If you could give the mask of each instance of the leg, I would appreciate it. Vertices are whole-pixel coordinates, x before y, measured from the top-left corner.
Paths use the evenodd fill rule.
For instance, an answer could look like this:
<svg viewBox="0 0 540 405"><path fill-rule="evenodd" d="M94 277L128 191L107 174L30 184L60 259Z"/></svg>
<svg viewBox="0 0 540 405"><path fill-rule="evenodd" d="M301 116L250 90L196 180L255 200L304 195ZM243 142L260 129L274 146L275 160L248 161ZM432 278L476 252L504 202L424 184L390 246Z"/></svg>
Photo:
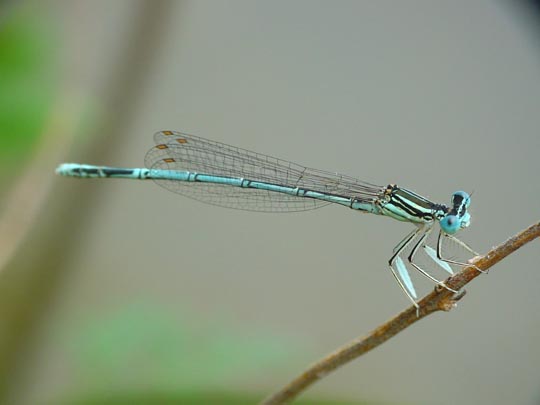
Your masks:
<svg viewBox="0 0 540 405"><path fill-rule="evenodd" d="M425 244L422 246L427 255L437 264L441 267L447 272L451 275L454 275L454 272L451 266L447 263L439 259L438 260L436 249L432 248L432 247Z"/></svg>
<svg viewBox="0 0 540 405"><path fill-rule="evenodd" d="M416 308L418 314L419 307L415 300L416 298L416 293L410 279L403 261L399 256L402 252L423 229L420 227L409 234L394 248L393 252L394 252L388 263L391 271L394 277L403 291Z"/></svg>
<svg viewBox="0 0 540 405"><path fill-rule="evenodd" d="M419 239L413 248L408 258L409 263L423 275L440 286L454 293L458 293L459 292L447 286L444 282L437 279L428 273L420 267L414 262L414 258L419 248L430 234L432 230L431 226Z"/></svg>
<svg viewBox="0 0 540 405"><path fill-rule="evenodd" d="M396 272L396 271L392 265L389 265L390 269L392 273L398 284L416 309L416 313L418 318L420 315L420 308L418 304L415 299L416 293L414 293L414 297L409 291ZM406 273L406 269L403 262L399 256L397 257L401 263L397 266L400 272L405 271Z"/></svg>
<svg viewBox="0 0 540 405"><path fill-rule="evenodd" d="M452 236L446 234L441 230L439 234L437 245L437 258L442 261L447 263L454 264L464 267L467 266L471 266L483 274L487 274L487 271L482 270L476 266L469 263L465 263L448 259L442 258L442 240L443 236L450 238L455 241L461 246L476 256L479 254L475 252L463 242L456 238Z"/></svg>
<svg viewBox="0 0 540 405"><path fill-rule="evenodd" d="M476 256L479 256L480 254L476 252L465 243L452 235L447 235L445 236L454 241L464 248L472 254Z"/></svg>

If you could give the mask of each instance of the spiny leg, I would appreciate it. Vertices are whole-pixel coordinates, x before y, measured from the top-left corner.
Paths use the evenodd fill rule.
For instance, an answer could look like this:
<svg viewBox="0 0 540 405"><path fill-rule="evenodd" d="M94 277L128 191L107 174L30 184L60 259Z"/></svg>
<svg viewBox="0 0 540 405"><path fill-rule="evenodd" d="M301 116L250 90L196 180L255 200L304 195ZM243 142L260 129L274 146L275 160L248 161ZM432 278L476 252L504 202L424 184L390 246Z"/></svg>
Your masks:
<svg viewBox="0 0 540 405"><path fill-rule="evenodd" d="M464 242L455 237L456 236L446 234L445 236L450 239L456 242L457 243L472 254L476 256L477 256L481 255L475 251L471 248Z"/></svg>
<svg viewBox="0 0 540 405"><path fill-rule="evenodd" d="M467 245L463 242L456 238L450 235L446 234L441 230L439 234L437 245L437 258L442 261L447 263L454 264L464 267L467 266L472 266L478 271L484 274L487 274L487 272L477 267L475 264L465 263L448 259L442 257L442 240L443 236L450 238L455 241L461 246L476 256L480 255L474 251Z"/></svg>
<svg viewBox="0 0 540 405"><path fill-rule="evenodd" d="M447 263L443 261L438 259L436 249L435 249L430 246L426 244L423 244L423 248L426 253L434 262L451 275L454 275L454 272L451 266Z"/></svg>
<svg viewBox="0 0 540 405"><path fill-rule="evenodd" d="M431 226L419 239L411 251L408 257L408 262L423 275L440 286L443 287L449 291L455 293L459 292L449 287L442 281L437 279L428 273L414 262L414 258L419 248L430 234L432 230Z"/></svg>
<svg viewBox="0 0 540 405"><path fill-rule="evenodd" d="M418 228L409 234L394 248L392 257L389 260L389 266L392 273L398 284L412 303L416 307L418 316L419 306L416 301L416 294L413 287L404 264L399 256L401 253L417 235L421 232L423 228ZM402 278L410 283L410 287L406 286L402 280ZM394 262L397 266L397 273L394 267ZM411 287L412 291L409 290Z"/></svg>

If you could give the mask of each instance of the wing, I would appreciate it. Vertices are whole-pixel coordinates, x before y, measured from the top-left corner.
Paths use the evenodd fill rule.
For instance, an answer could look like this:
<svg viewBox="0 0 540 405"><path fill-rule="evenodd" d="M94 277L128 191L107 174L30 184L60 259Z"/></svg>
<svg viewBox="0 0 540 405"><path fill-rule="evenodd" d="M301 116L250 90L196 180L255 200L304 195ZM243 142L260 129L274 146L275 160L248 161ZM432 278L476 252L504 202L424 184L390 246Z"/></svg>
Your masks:
<svg viewBox="0 0 540 405"><path fill-rule="evenodd" d="M354 197L360 201L371 202L381 195L386 188L357 180L348 176L304 167L291 162L187 134L174 131L162 131L155 134L154 138L156 145L146 154L145 163L149 169L158 169L186 171L251 180L290 187L296 187L349 198ZM157 184L171 191L209 204L244 210L268 212L290 212L316 209L331 203L326 201L270 191L207 183L185 182L170 180L154 180Z"/></svg>

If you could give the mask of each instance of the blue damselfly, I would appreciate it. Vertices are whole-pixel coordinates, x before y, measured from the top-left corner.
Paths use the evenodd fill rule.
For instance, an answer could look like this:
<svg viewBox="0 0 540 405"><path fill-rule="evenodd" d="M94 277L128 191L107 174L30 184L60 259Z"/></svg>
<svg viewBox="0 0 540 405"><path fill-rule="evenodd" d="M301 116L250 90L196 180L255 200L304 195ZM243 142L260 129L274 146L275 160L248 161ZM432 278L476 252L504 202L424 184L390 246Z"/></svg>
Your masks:
<svg viewBox="0 0 540 405"><path fill-rule="evenodd" d="M413 223L416 227L395 248L388 263L393 275L404 292L418 309L417 294L402 256L408 250L407 262L424 276L441 286L456 293L413 261L419 249L423 249L430 258L448 273L453 274L450 264L463 266L467 264L443 257L442 247L444 238L450 238L472 254L477 255L471 248L453 236L456 232L470 225L470 195L462 190L453 193L450 206L433 202L411 191L393 184L379 186L344 175L305 167L291 162L176 131L160 131L153 136L156 144L145 156L146 168L120 168L70 163L61 164L56 171L60 175L83 178L119 178L143 180L150 179L166 189L209 204L236 209L264 212L289 212L315 209L331 204L337 204L359 211L390 217L400 221ZM440 227L436 248L427 245L426 241L437 221Z"/></svg>

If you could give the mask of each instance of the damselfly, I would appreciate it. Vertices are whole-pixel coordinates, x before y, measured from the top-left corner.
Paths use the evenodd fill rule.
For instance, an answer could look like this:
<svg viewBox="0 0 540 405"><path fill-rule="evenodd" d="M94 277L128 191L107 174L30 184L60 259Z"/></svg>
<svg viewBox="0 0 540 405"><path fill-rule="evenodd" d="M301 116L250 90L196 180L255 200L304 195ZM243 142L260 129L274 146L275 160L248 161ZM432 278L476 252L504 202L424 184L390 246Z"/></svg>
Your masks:
<svg viewBox="0 0 540 405"><path fill-rule="evenodd" d="M61 164L55 171L60 175L83 178L121 178L142 180L151 179L166 189L209 204L236 209L265 212L289 212L316 209L333 203L359 211L390 217L400 221L413 223L415 227L394 249L388 263L394 277L411 302L418 308L416 301L418 297L402 256L408 251L407 262L428 279L453 292L444 282L434 277L415 262L415 255L422 248L432 260L448 273L453 274L450 264L463 266L467 263L442 257L443 239L450 238L472 254L477 255L470 247L453 236L456 232L470 225L470 195L463 191L453 193L450 206L433 202L411 191L393 184L379 186L344 175L308 168L291 162L187 134L174 131L162 131L155 134L154 138L156 145L145 156L146 168L120 168L70 163ZM427 245L426 241L437 221L440 227L436 248Z"/></svg>

